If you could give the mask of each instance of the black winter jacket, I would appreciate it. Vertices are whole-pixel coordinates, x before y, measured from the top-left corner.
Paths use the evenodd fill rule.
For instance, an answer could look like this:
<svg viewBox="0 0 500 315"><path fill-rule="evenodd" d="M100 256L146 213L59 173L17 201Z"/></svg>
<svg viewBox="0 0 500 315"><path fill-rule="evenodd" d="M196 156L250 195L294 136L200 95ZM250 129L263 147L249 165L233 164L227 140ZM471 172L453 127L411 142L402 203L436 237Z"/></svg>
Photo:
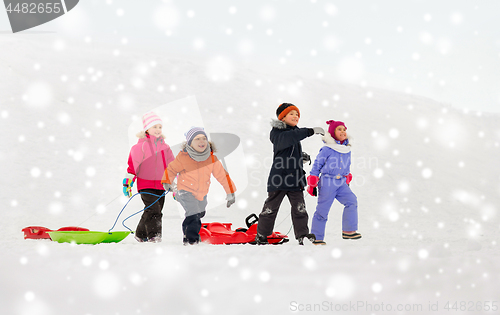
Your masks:
<svg viewBox="0 0 500 315"><path fill-rule="evenodd" d="M267 191L270 192L281 190L290 191L298 191L303 190L307 184L305 173L303 170L302 149L300 141L314 134L313 128L305 128L293 127L284 123L283 121L273 120L271 124L273 128L270 133L270 140L273 144L273 150L274 154L272 167L269 176L267 186Z"/></svg>

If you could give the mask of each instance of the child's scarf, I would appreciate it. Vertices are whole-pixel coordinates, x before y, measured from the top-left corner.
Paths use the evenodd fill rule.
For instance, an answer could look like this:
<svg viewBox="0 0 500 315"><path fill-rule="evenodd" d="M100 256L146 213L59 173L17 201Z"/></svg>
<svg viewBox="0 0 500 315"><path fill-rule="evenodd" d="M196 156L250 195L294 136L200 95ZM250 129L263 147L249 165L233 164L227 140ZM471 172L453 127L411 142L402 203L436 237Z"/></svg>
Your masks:
<svg viewBox="0 0 500 315"><path fill-rule="evenodd" d="M201 162L206 160L209 158L211 150L209 144L203 152L199 152L189 145L187 145L186 148L186 150L190 157L194 160L198 162Z"/></svg>
<svg viewBox="0 0 500 315"><path fill-rule="evenodd" d="M348 143L347 139L343 142L347 144L340 144L333 138L329 132L326 132L322 139L326 146L340 153L348 153L352 150L351 149L350 145L347 145Z"/></svg>

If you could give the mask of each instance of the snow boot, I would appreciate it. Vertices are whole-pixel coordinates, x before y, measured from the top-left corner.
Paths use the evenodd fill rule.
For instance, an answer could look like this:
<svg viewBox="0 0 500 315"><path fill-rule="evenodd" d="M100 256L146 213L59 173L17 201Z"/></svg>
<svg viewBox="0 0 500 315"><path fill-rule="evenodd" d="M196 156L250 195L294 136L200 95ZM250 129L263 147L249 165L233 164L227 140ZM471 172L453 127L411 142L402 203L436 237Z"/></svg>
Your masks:
<svg viewBox="0 0 500 315"><path fill-rule="evenodd" d="M201 239L200 235L199 237L198 235L198 239L192 240L192 239L190 240L186 237L183 238L183 244L184 246L191 245L195 245L200 243Z"/></svg>
<svg viewBox="0 0 500 315"><path fill-rule="evenodd" d="M314 240L312 243L315 245L327 245L325 244L327 243L322 240Z"/></svg>
<svg viewBox="0 0 500 315"><path fill-rule="evenodd" d="M342 234L342 238L345 239L360 239L362 237L361 234L360 234L356 232L347 233L343 232Z"/></svg>
<svg viewBox="0 0 500 315"><path fill-rule="evenodd" d="M262 245L269 244L267 237L268 236L265 236L259 233L257 233L255 239L256 244L258 245Z"/></svg>
<svg viewBox="0 0 500 315"><path fill-rule="evenodd" d="M150 237L147 241L149 242L158 243L162 241L162 236L160 235L156 235L158 236L155 236L151 238Z"/></svg>
<svg viewBox="0 0 500 315"><path fill-rule="evenodd" d="M299 245L304 245L303 241L305 237L306 238L313 243L316 239L315 235L311 233L309 234L308 234L301 236L297 238Z"/></svg>
<svg viewBox="0 0 500 315"><path fill-rule="evenodd" d="M134 237L137 241L141 243L144 242L148 242L148 239L146 238L141 238L136 235Z"/></svg>

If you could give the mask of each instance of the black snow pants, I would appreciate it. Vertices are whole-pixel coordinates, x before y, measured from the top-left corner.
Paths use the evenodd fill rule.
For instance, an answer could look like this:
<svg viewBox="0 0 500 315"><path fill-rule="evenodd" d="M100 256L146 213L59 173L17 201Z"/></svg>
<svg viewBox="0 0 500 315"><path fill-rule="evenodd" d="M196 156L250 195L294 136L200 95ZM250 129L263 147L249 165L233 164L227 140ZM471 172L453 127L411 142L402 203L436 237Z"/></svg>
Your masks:
<svg viewBox="0 0 500 315"><path fill-rule="evenodd" d="M308 215L305 204L303 191L287 191L279 190L279 191L268 192L268 197L265 202L262 211L259 216L257 231L260 234L264 236L268 236L272 234L277 214L284 197L287 196L291 205L291 216L294 229L294 233L296 238L309 234L308 221Z"/></svg>
<svg viewBox="0 0 500 315"><path fill-rule="evenodd" d="M146 238L161 237L162 233L162 211L165 199L164 196L157 201L159 202L154 202L165 192L164 190L150 189L143 189L139 192L144 193L145 192L149 194L141 194L141 197L145 205L145 209L140 220L138 225L136 229L136 236L140 238Z"/></svg>

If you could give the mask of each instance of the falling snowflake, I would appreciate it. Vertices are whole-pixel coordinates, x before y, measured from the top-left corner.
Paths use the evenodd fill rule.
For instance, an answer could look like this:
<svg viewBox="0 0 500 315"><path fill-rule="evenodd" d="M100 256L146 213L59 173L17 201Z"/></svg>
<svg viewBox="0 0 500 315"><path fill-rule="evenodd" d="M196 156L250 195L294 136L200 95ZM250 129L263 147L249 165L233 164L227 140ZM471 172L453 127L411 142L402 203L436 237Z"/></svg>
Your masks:
<svg viewBox="0 0 500 315"><path fill-rule="evenodd" d="M237 203L238 208L241 209L246 209L248 207L248 203L246 199L239 199Z"/></svg>
<svg viewBox="0 0 500 315"><path fill-rule="evenodd" d="M332 276L329 280L326 288L325 293L328 297L333 298L340 300L346 300L350 298L353 294L355 290L355 281L351 276L343 274L337 274Z"/></svg>
<svg viewBox="0 0 500 315"><path fill-rule="evenodd" d="M107 271L106 273L101 273L94 277L93 285L94 291L97 296L103 299L109 299L114 297L118 295L120 291L121 287L120 281L116 275Z"/></svg>
<svg viewBox="0 0 500 315"><path fill-rule="evenodd" d="M238 258L233 256L228 259L228 265L233 268L237 267L239 263L239 259Z"/></svg>
<svg viewBox="0 0 500 315"><path fill-rule="evenodd" d="M179 25L181 15L178 9L173 5L169 3L161 5L154 10L153 18L153 22L155 26L162 30L167 31L171 31Z"/></svg>
<svg viewBox="0 0 500 315"><path fill-rule="evenodd" d="M86 256L84 257L83 257L82 261L82 265L86 267L90 267L88 266L92 265L93 261L91 257L87 256Z"/></svg>
<svg viewBox="0 0 500 315"><path fill-rule="evenodd" d="M267 6L262 7L260 11L260 17L265 21L270 21L274 20L276 16L276 12L275 8L269 5L265 5Z"/></svg>
<svg viewBox="0 0 500 315"><path fill-rule="evenodd" d="M337 15L338 13L338 8L333 4L330 3L325 5L325 11L328 15L333 16Z"/></svg>
<svg viewBox="0 0 500 315"><path fill-rule="evenodd" d="M305 257L303 260L303 264L306 269L309 270L316 270L317 268L317 264L313 257Z"/></svg>
<svg viewBox="0 0 500 315"><path fill-rule="evenodd" d="M72 120L70 115L68 113L64 112L60 112L59 114L58 112L57 118L60 123L64 125L66 125L70 124Z"/></svg>
<svg viewBox="0 0 500 315"><path fill-rule="evenodd" d="M30 106L34 108L45 108L49 106L53 101L53 93L52 89L50 85L44 82L38 82L31 84L28 88L26 92L23 96L23 100Z"/></svg>
<svg viewBox="0 0 500 315"><path fill-rule="evenodd" d="M389 131L389 137L393 139L394 139L398 138L400 133L398 129L394 128Z"/></svg>
<svg viewBox="0 0 500 315"><path fill-rule="evenodd" d="M365 71L363 62L358 58L352 57L348 57L341 60L338 65L337 71L338 75L342 80L350 82L354 82L360 80L364 75Z"/></svg>
<svg viewBox="0 0 500 315"><path fill-rule="evenodd" d="M207 63L206 72L207 76L214 81L228 81L232 78L234 70L231 60L224 57L220 56L211 60Z"/></svg>
<svg viewBox="0 0 500 315"><path fill-rule="evenodd" d="M339 259L342 255L342 251L338 248L334 248L331 253L332 257L336 259Z"/></svg>
<svg viewBox="0 0 500 315"><path fill-rule="evenodd" d="M376 282L377 283L373 283L371 288L374 293L380 293L382 291L383 287L380 283Z"/></svg>
<svg viewBox="0 0 500 315"><path fill-rule="evenodd" d="M53 215L59 215L63 213L64 209L63 204L60 202L51 202L49 205L49 213Z"/></svg>
<svg viewBox="0 0 500 315"><path fill-rule="evenodd" d="M455 12L451 14L450 18L450 22L454 25L458 25L462 24L463 20L463 15L459 12Z"/></svg>
<svg viewBox="0 0 500 315"><path fill-rule="evenodd" d="M41 174L41 170L37 167L33 167L30 172L31 176L35 178L39 177Z"/></svg>
<svg viewBox="0 0 500 315"><path fill-rule="evenodd" d="M427 259L429 257L429 253L428 250L424 249L420 249L418 252L418 257L423 260Z"/></svg>
<svg viewBox="0 0 500 315"><path fill-rule="evenodd" d="M259 275L259 279L263 282L267 282L269 281L271 277L270 273L266 271L262 271Z"/></svg>
<svg viewBox="0 0 500 315"><path fill-rule="evenodd" d="M379 168L375 169L373 172L373 176L376 178L382 178L384 174L384 173L383 169Z"/></svg>
<svg viewBox="0 0 500 315"><path fill-rule="evenodd" d="M433 173L431 169L429 168L424 168L422 171L422 176L426 179L428 179L432 177Z"/></svg>

